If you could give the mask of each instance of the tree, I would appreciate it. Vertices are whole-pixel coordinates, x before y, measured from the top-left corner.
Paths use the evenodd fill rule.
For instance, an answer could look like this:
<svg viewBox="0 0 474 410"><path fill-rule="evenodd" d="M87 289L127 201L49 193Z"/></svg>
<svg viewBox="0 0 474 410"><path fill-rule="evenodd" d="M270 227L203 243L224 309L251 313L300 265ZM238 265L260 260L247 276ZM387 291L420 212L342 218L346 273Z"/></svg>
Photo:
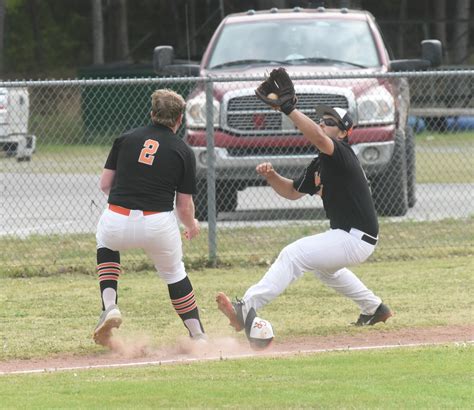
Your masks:
<svg viewBox="0 0 474 410"><path fill-rule="evenodd" d="M105 0L104 16L105 26L105 59L108 61L121 61L129 59L130 49L129 51L128 30L127 5L127 0Z"/></svg>
<svg viewBox="0 0 474 410"><path fill-rule="evenodd" d="M4 33L5 11L5 5L4 0L0 0L0 74L4 73L3 72L4 50Z"/></svg>
<svg viewBox="0 0 474 410"><path fill-rule="evenodd" d="M441 41L444 46L447 44L446 27L446 0L435 0L434 8L435 20L436 20L435 25L435 35L437 39Z"/></svg>
<svg viewBox="0 0 474 410"><path fill-rule="evenodd" d="M404 52L405 28L404 24L400 24L398 28L398 29L397 51L399 56L403 56L405 54ZM407 1L405 0L401 0L400 3L399 19L400 21L404 21L406 20L407 12Z"/></svg>
<svg viewBox="0 0 474 410"><path fill-rule="evenodd" d="M91 0L92 10L92 31L93 53L93 64L104 64L104 40L103 25L102 4L102 0Z"/></svg>
<svg viewBox="0 0 474 410"><path fill-rule="evenodd" d="M116 25L117 29L117 56L119 60L128 60L130 56L128 55L130 54L128 36L127 6L127 0L117 0L117 13L116 15L117 21Z"/></svg>
<svg viewBox="0 0 474 410"><path fill-rule="evenodd" d="M457 22L454 27L452 43L453 53L454 54L453 63L458 64L466 63L468 56L469 25L470 7L470 0L456 0L456 11L455 18Z"/></svg>
<svg viewBox="0 0 474 410"><path fill-rule="evenodd" d="M30 19L34 42L33 49L34 61L34 65L41 71L44 67L44 57L43 36L40 24L40 5L39 0L28 0L27 3L28 12Z"/></svg>

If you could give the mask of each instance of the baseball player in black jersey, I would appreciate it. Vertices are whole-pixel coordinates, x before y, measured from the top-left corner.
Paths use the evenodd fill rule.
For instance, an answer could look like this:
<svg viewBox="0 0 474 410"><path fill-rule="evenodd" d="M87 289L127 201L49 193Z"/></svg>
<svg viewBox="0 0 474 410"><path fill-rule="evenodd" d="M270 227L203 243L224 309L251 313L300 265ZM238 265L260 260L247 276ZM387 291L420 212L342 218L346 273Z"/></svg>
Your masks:
<svg viewBox="0 0 474 410"><path fill-rule="evenodd" d="M296 109L296 99L292 82L283 69L274 70L266 82L271 82L276 71L280 72L273 81L279 84L273 88L263 83L263 91L278 92L288 87L291 98L276 108L284 112L309 141L318 148L319 154L298 178L292 180L279 175L268 161L258 165L256 170L280 196L294 201L307 194L321 196L326 214L330 222L330 231L303 238L285 247L271 267L259 282L249 288L241 300L234 303L222 292L217 295L218 308L229 318L232 326L237 330L246 329L247 335L251 324L247 319L248 315L254 316L257 310L270 302L307 271L313 272L322 282L355 302L361 310L360 316L354 324L359 327L386 321L392 314L389 308L346 267L364 262L373 252L378 240L378 222L367 180L360 164L348 141L354 123L345 109L325 106L316 106L316 114L320 120L318 124ZM275 107L274 101L263 101ZM283 85L280 81L279 74L284 78Z"/></svg>
<svg viewBox="0 0 474 410"><path fill-rule="evenodd" d="M151 125L131 130L115 139L100 180L100 188L108 197L108 204L99 221L97 231L97 270L100 286L103 310L94 332L94 339L97 344L108 345L113 328L118 328L122 322L122 316L117 304L117 285L121 269L119 251L135 248L142 248L153 262L158 274L167 285L172 305L187 329L191 338L200 340L205 338L192 285L186 273L182 259L182 245L179 228L174 211L174 203L176 195L176 210L179 218L185 227L185 238L191 239L199 234L199 224L194 215L195 210L192 195L196 193L195 158L189 147L175 134L182 122L185 101L180 95L170 90L156 90L152 95Z"/></svg>

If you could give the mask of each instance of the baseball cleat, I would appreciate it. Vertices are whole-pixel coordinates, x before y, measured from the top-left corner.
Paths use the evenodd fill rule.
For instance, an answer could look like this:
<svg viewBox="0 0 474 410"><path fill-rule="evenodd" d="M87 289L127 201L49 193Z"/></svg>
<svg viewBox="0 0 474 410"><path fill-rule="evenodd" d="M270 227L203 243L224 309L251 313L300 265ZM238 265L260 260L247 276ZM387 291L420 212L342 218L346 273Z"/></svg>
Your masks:
<svg viewBox="0 0 474 410"><path fill-rule="evenodd" d="M358 326L370 326L374 325L379 322L384 322L393 315L389 307L382 303L381 303L373 315L368 315L360 314L360 315L357 321L352 324Z"/></svg>
<svg viewBox="0 0 474 410"><path fill-rule="evenodd" d="M107 346L112 335L112 328L119 328L122 322L122 317L117 305L113 304L102 313L99 319L99 321L94 331L93 338L96 344Z"/></svg>
<svg viewBox="0 0 474 410"><path fill-rule="evenodd" d="M242 319L239 319L238 311L240 308L240 316L242 317L241 311L242 307L240 302L232 303L230 300L223 292L219 292L216 297L216 301L219 309L230 321L229 325L233 327L238 332L244 328L244 324Z"/></svg>

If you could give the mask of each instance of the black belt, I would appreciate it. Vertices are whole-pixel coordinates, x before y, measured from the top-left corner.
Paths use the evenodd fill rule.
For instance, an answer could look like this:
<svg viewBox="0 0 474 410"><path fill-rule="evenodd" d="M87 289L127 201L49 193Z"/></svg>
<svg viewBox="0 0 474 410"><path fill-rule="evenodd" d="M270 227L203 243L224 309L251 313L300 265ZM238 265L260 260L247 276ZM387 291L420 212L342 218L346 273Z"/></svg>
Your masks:
<svg viewBox="0 0 474 410"><path fill-rule="evenodd" d="M377 244L378 240L378 239L371 236L362 232L363 231L358 230L357 234L350 233L352 228L339 228L347 232L370 244L375 246ZM359 235L360 232L363 235Z"/></svg>
<svg viewBox="0 0 474 410"><path fill-rule="evenodd" d="M368 234L363 234L361 238L361 240L362 240L370 244L375 246L377 243L377 239L374 238L367 235Z"/></svg>

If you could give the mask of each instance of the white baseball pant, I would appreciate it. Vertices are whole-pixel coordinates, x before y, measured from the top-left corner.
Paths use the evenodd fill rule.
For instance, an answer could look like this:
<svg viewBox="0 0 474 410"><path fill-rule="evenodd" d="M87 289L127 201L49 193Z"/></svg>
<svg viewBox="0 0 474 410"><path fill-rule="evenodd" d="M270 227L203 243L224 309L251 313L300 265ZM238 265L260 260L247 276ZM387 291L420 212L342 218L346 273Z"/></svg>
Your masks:
<svg viewBox="0 0 474 410"><path fill-rule="evenodd" d="M373 253L375 246L360 239L364 233L356 229L352 229L350 233L340 229L336 229L300 239L285 247L280 253L277 259L259 282L248 289L243 298L244 306L244 318L251 307L257 310L264 306L281 294L290 284L298 279L306 272L311 272L329 287L352 300L360 307L362 314L372 315L381 303L381 299L365 286L346 266L356 265L362 263Z"/></svg>
<svg viewBox="0 0 474 410"><path fill-rule="evenodd" d="M139 210L131 210L128 216L117 213L107 208L103 213L98 223L96 238L98 248L106 247L114 251L123 251L129 249L142 248L153 262L159 276L168 284L173 284L187 277L182 258L182 243L177 219L173 211L157 213L152 215L145 215Z"/></svg>

